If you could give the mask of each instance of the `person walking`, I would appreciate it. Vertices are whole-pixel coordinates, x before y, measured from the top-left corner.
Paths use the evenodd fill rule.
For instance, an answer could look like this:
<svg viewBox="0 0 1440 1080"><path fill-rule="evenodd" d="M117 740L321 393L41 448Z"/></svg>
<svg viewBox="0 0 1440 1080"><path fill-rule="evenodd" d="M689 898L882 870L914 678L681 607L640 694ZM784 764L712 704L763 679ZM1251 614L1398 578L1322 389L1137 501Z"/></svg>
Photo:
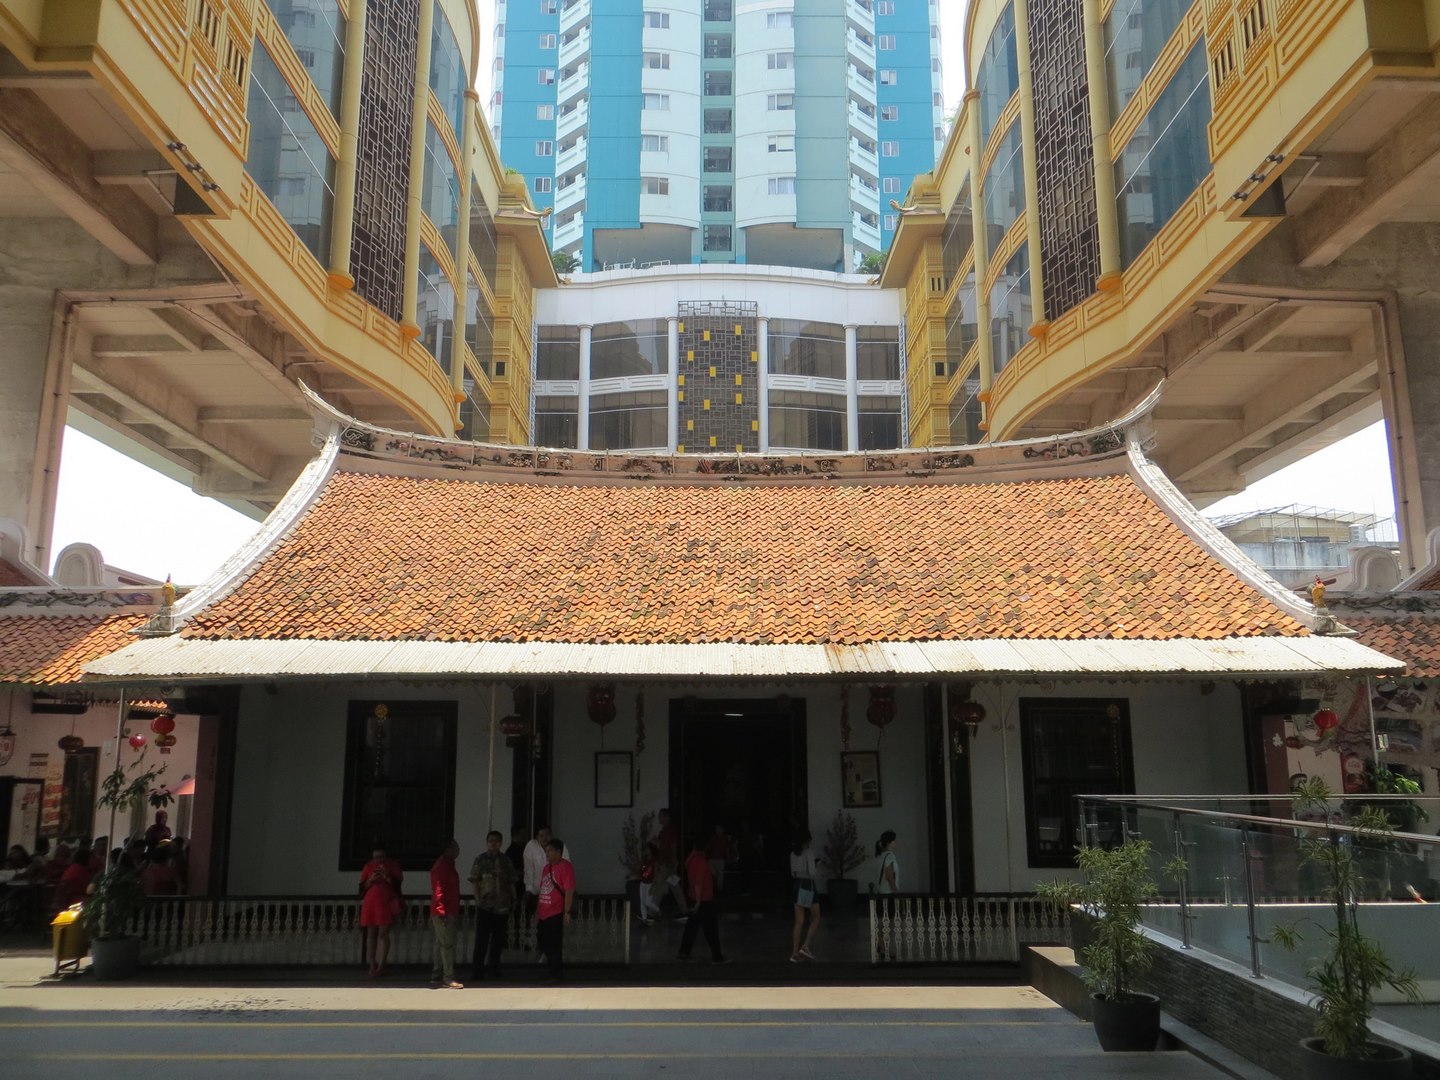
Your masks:
<svg viewBox="0 0 1440 1080"><path fill-rule="evenodd" d="M573 866L565 856L565 846L559 839L551 838L546 848L547 862L541 873L537 897L537 947L547 961L551 978L558 982L563 978L563 942L564 930L571 922L576 883Z"/></svg>
<svg viewBox="0 0 1440 1080"><path fill-rule="evenodd" d="M790 867L794 900L794 924L793 928L791 962L815 959L809 947L820 922L820 910L816 889L814 856L810 849L811 833L802 830L796 834L790 857Z"/></svg>
<svg viewBox="0 0 1440 1080"><path fill-rule="evenodd" d="M390 927L403 911L403 897L401 891L403 872L399 864L388 857L382 845L376 844L372 851L372 857L362 870L360 876L360 890L361 900L360 923L366 939L366 951L370 960L369 978L378 978L385 975L388 956Z"/></svg>
<svg viewBox="0 0 1440 1080"><path fill-rule="evenodd" d="M456 839L450 839L430 871L431 897L430 922L434 939L431 980L431 986L462 990L464 985L455 979L455 961L456 939L460 917L460 896L458 872L455 863L461 849Z"/></svg>
<svg viewBox="0 0 1440 1080"><path fill-rule="evenodd" d="M502 849L503 834L493 830L487 834L486 850L475 857L469 876L477 903L477 919L472 964L472 978L478 981L488 973L493 979L500 976L500 959L506 936L510 913L515 893L515 873L511 861Z"/></svg>
<svg viewBox="0 0 1440 1080"><path fill-rule="evenodd" d="M875 846L875 853L880 862L877 878L876 891L884 895L892 895L899 892L899 878L898 861L895 850L898 843L897 834L892 830L886 830L881 835Z"/></svg>
<svg viewBox="0 0 1440 1080"><path fill-rule="evenodd" d="M698 930L703 929L707 943L711 951L713 964L723 964L728 962L720 949L714 879L706 850L707 844L704 834L698 834L695 839L685 865L691 905L690 917L682 936L678 957L683 962L689 959Z"/></svg>

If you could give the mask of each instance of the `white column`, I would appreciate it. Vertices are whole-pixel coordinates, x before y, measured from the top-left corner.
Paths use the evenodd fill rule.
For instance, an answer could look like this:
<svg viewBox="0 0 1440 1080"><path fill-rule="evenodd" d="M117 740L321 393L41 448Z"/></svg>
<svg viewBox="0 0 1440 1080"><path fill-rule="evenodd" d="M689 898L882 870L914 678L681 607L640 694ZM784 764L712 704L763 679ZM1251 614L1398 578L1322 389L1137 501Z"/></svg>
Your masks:
<svg viewBox="0 0 1440 1080"><path fill-rule="evenodd" d="M592 327L589 323L580 326L578 385L577 450L589 450L590 414L590 372Z"/></svg>
<svg viewBox="0 0 1440 1080"><path fill-rule="evenodd" d="M768 340L768 317L760 317L757 322L758 364L758 418L759 430L758 443L760 452L768 453L770 448L769 435Z"/></svg>
<svg viewBox="0 0 1440 1080"><path fill-rule="evenodd" d="M853 452L859 449L858 365L857 352L857 328L855 324L845 324L845 368L847 387L847 442L846 449Z"/></svg>
<svg viewBox="0 0 1440 1080"><path fill-rule="evenodd" d="M667 445L671 454L678 451L679 397L679 342L678 317L670 315L667 319L668 357L669 375L667 425Z"/></svg>

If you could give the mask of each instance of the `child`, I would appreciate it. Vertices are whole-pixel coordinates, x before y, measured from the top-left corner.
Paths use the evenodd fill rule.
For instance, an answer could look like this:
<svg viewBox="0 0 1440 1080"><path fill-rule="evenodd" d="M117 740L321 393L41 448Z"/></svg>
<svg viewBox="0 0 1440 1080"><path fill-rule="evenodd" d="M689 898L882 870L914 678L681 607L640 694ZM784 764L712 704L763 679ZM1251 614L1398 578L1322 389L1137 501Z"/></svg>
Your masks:
<svg viewBox="0 0 1440 1080"><path fill-rule="evenodd" d="M646 844L640 865L639 897L640 901L639 919L646 926L653 925L655 917L660 914L659 905L652 899L651 890L655 877L659 851L657 845L653 842Z"/></svg>

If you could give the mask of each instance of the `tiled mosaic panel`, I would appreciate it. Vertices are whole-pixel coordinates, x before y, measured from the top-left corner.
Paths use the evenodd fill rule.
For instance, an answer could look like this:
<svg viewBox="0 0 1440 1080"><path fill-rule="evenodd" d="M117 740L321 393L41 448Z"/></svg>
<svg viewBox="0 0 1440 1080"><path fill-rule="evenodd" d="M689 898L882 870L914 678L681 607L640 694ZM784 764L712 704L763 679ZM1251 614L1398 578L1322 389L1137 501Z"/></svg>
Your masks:
<svg viewBox="0 0 1440 1080"><path fill-rule="evenodd" d="M1028 14L1037 146L1038 200L1046 319L1053 319L1080 303L1094 291L1099 272L1099 242L1096 212L1088 84L1084 48L1082 0L1038 0L1030 5Z"/></svg>
<svg viewBox="0 0 1440 1080"><path fill-rule="evenodd" d="M759 452L758 304L754 303L717 303L683 302L678 306L679 331L679 446L686 452Z"/></svg>
<svg viewBox="0 0 1440 1080"><path fill-rule="evenodd" d="M432 0L369 0L366 11L365 46L359 130L353 243L350 269L360 296L396 320L401 318L404 287L404 256L410 149L419 27L419 3Z"/></svg>

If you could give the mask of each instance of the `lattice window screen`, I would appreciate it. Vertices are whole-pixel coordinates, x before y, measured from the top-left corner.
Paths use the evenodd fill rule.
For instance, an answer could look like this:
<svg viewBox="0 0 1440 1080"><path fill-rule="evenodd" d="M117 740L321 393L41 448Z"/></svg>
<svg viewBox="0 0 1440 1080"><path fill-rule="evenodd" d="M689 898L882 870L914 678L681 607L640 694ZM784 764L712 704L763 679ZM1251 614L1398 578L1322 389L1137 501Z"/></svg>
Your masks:
<svg viewBox="0 0 1440 1080"><path fill-rule="evenodd" d="M679 375L684 379L680 387L678 444L685 452L758 452L759 385L757 328L758 304L745 302L727 303L682 302L678 305L679 333Z"/></svg>

